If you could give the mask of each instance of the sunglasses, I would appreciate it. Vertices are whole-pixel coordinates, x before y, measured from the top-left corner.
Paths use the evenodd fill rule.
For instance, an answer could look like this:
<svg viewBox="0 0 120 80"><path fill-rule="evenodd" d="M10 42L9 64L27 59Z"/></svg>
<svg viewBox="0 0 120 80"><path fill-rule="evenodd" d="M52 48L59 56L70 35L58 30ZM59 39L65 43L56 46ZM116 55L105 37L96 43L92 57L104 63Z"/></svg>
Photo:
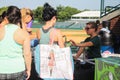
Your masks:
<svg viewBox="0 0 120 80"><path fill-rule="evenodd" d="M85 27L85 30L93 29L94 28Z"/></svg>

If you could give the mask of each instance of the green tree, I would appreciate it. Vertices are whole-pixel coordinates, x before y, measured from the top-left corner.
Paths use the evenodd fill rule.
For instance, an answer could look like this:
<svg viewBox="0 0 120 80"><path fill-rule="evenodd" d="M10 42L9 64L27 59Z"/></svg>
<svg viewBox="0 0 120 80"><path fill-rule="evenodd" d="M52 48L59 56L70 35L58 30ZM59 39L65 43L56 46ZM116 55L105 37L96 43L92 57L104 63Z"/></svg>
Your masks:
<svg viewBox="0 0 120 80"><path fill-rule="evenodd" d="M65 7L64 11L69 13L71 15L81 12L79 11L81 10L77 10L76 8L73 8L68 6L66 7Z"/></svg>
<svg viewBox="0 0 120 80"><path fill-rule="evenodd" d="M58 5L60 6L56 7L58 12L60 12L64 10L64 6Z"/></svg>
<svg viewBox="0 0 120 80"><path fill-rule="evenodd" d="M35 20L42 21L42 15L43 7L37 7L37 9L33 10L34 18Z"/></svg>
<svg viewBox="0 0 120 80"><path fill-rule="evenodd" d="M68 20L68 16L69 14L67 12L61 11L58 13L58 21L63 21Z"/></svg>
<svg viewBox="0 0 120 80"><path fill-rule="evenodd" d="M81 11L76 9L77 8L68 7L70 6L65 7L60 5L60 6L57 7L58 15L58 21L62 21L69 20L73 14L79 13Z"/></svg>
<svg viewBox="0 0 120 80"><path fill-rule="evenodd" d="M69 20L73 14L75 14L81 12L81 11L75 8L69 7L70 6L65 7L60 5L57 7L56 7L58 15L57 14L58 21L62 21ZM42 19L42 15L43 7L38 7L37 9L33 10L34 15L34 19L40 21L41 23Z"/></svg>
<svg viewBox="0 0 120 80"><path fill-rule="evenodd" d="M5 11L6 11L8 7L4 7L0 8L0 15Z"/></svg>

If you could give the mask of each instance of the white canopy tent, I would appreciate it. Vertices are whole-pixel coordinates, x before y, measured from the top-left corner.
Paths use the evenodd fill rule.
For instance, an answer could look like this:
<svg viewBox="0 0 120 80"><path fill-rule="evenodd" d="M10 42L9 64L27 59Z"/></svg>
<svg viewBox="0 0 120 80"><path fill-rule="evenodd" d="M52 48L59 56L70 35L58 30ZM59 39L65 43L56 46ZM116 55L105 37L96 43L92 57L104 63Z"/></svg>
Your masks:
<svg viewBox="0 0 120 80"><path fill-rule="evenodd" d="M71 20L96 20L100 18L100 11L85 11L80 13L79 13L71 16Z"/></svg>

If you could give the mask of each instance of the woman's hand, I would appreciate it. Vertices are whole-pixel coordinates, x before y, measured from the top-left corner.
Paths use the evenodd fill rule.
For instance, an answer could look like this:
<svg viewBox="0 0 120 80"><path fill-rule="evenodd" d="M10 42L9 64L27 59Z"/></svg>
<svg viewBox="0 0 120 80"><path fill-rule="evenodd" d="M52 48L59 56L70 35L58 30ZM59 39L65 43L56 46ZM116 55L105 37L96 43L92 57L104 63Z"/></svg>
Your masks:
<svg viewBox="0 0 120 80"><path fill-rule="evenodd" d="M77 44L72 40L69 41L73 43L72 44L73 46L77 46Z"/></svg>
<svg viewBox="0 0 120 80"><path fill-rule="evenodd" d="M76 60L80 57L77 56L73 56L73 59Z"/></svg>
<svg viewBox="0 0 120 80"><path fill-rule="evenodd" d="M28 80L30 77L30 71L26 71L26 75L27 73L26 77L27 75L26 80Z"/></svg>

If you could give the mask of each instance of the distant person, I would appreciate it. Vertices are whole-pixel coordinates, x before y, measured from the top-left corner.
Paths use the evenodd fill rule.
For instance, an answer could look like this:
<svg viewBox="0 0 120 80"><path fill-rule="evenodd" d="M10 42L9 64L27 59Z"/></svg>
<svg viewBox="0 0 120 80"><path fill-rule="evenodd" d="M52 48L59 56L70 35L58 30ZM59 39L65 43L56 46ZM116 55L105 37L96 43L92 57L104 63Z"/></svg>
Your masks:
<svg viewBox="0 0 120 80"><path fill-rule="evenodd" d="M97 27L98 26L100 25L100 21L98 20L96 20Z"/></svg>
<svg viewBox="0 0 120 80"><path fill-rule="evenodd" d="M58 44L61 48L64 47L64 44L61 31L58 29L54 28L54 26L56 22L57 18L56 19L57 15L57 11L53 8L47 3L45 4L44 5L43 10L42 17L45 22L45 23L41 29L39 31L38 29L37 36L38 40L39 38L39 43L42 44L50 44L55 43L53 44Z"/></svg>
<svg viewBox="0 0 120 80"><path fill-rule="evenodd" d="M115 28L114 26L111 30L111 31L113 42L114 53L116 54L120 54L120 34L118 34L117 30L120 28ZM118 23L119 23L119 22L118 21Z"/></svg>
<svg viewBox="0 0 120 80"><path fill-rule="evenodd" d="M33 47L37 45L38 44L38 40L34 37L33 37L32 33L32 29L31 26L32 28L33 18L33 14L32 10L31 10L27 8L23 8L21 9L22 21L22 29L27 31L29 33L31 40L30 45L31 43L31 47Z"/></svg>
<svg viewBox="0 0 120 80"><path fill-rule="evenodd" d="M30 9L26 8L22 8L21 10L22 20L22 28L27 31L28 31L28 33L32 34L32 29L31 28L33 20L33 13Z"/></svg>
<svg viewBox="0 0 120 80"><path fill-rule="evenodd" d="M5 26L8 22L6 18L6 11L4 11L0 16L0 28Z"/></svg>
<svg viewBox="0 0 120 80"><path fill-rule="evenodd" d="M85 29L87 34L91 36L87 38L86 37L85 41L79 44L77 44L72 40L70 40L74 46L76 46L80 47L77 53L74 57L76 59L78 59L81 54L86 50L86 58L88 59L92 59L101 57L100 50L100 40L96 32L97 30L97 26L95 22L89 22L85 24L87 25L86 26Z"/></svg>
<svg viewBox="0 0 120 80"><path fill-rule="evenodd" d="M114 31L111 31L113 42L114 53L116 54L120 54L120 35L114 33Z"/></svg>
<svg viewBox="0 0 120 80"><path fill-rule="evenodd" d="M114 25L114 26L112 24L113 23L115 23L111 21L111 25L112 26L113 26L113 27L111 27L110 28L112 36L113 43L114 53L116 54L120 54L120 32L119 34L120 28L120 24L119 20L120 22L119 18L118 20ZM114 19L114 21L115 21L115 20Z"/></svg>
<svg viewBox="0 0 120 80"><path fill-rule="evenodd" d="M103 21L102 24L101 28L98 34L100 38L101 42L101 52L104 57L104 54L109 54L114 53L114 50L112 46L113 46L113 43L111 33L109 29L110 25L108 24L111 24L107 21Z"/></svg>
<svg viewBox="0 0 120 80"><path fill-rule="evenodd" d="M109 21L103 21L102 24L103 25L98 27L100 27L100 31L104 31L108 33L110 33L109 26L110 26L108 22Z"/></svg>
<svg viewBox="0 0 120 80"><path fill-rule="evenodd" d="M0 79L3 80L23 80L25 76L25 74L27 75L26 78L26 80L30 77L31 67L31 60L30 43L30 38L28 33L22 29L21 28L20 21L21 23L21 14L20 9L15 6L9 6L6 12L6 20L8 20L8 24L6 25L2 28L0 28L0 35L1 33L0 38Z"/></svg>

